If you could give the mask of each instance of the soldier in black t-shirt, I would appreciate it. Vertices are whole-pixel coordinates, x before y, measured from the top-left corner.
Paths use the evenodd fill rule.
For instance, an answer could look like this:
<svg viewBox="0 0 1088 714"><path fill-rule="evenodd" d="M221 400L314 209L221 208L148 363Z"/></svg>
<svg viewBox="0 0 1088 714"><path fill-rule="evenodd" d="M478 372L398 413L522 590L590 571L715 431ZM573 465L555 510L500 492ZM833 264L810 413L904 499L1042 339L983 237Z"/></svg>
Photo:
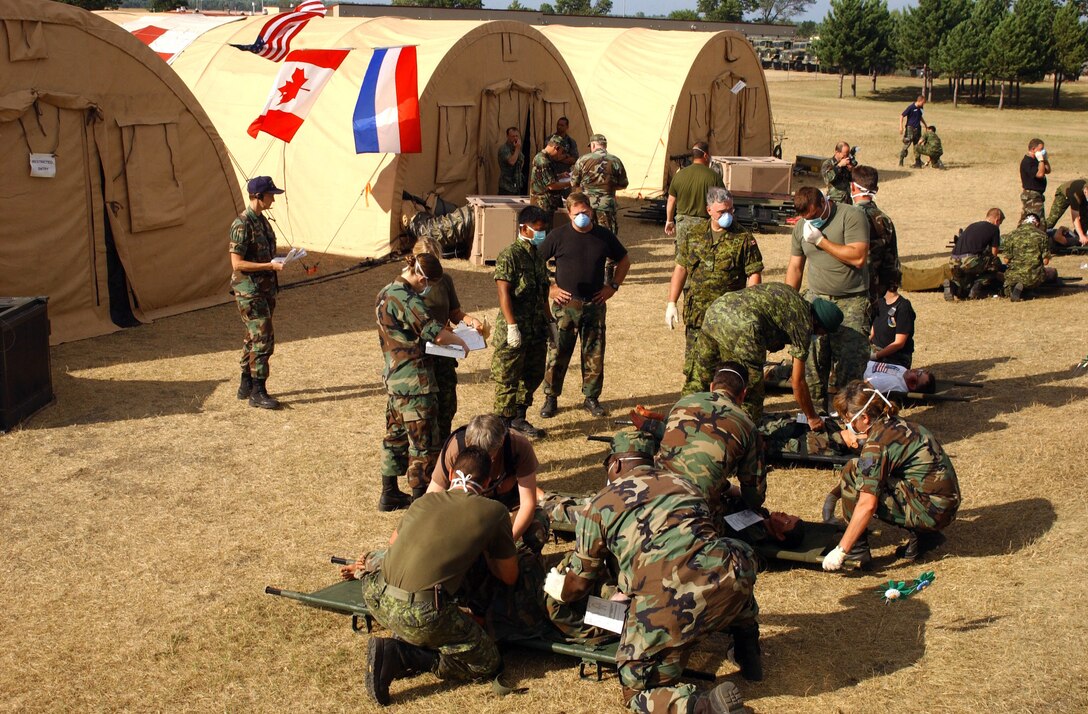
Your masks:
<svg viewBox="0 0 1088 714"><path fill-rule="evenodd" d="M1076 234L1074 244L1084 245L1088 244L1088 180L1081 178L1061 184L1055 192L1052 206L1047 218L1047 229L1054 228L1066 209L1070 209L1072 220L1072 232Z"/></svg>
<svg viewBox="0 0 1088 714"><path fill-rule="evenodd" d="M551 307L558 329L557 344L549 346L544 386L545 400L540 413L545 419L554 416L568 366L576 343L581 340L582 391L585 397L582 407L595 416L607 415L598 400L603 388L604 366L606 301L617 292L629 269L630 261L625 248L611 231L592 222L593 211L586 195L575 192L565 200L572 223L552 231L538 249L543 260L555 259L556 279L550 290ZM616 262L613 280L605 285L605 263L608 258Z"/></svg>
<svg viewBox="0 0 1088 714"><path fill-rule="evenodd" d="M876 313L870 333L870 342L875 349L870 356L870 360L880 362L896 364L907 368L911 367L914 348L915 312L910 301L898 295L897 288L893 286L876 302Z"/></svg>
<svg viewBox="0 0 1088 714"><path fill-rule="evenodd" d="M1020 165L1020 174L1022 186L1021 200L1022 204L1022 212L1018 226L1028 214L1036 215L1041 222L1044 218L1044 206L1045 200L1044 193L1047 185L1046 174L1052 172L1044 142L1038 138L1034 138L1029 141L1027 154L1023 158Z"/></svg>
<svg viewBox="0 0 1088 714"><path fill-rule="evenodd" d="M958 297L968 296L972 300L984 296L986 285L1000 283L1001 263L998 257L1000 241L1000 226L1005 217L1002 211L997 207L989 209L985 220L971 224L957 236L950 261L951 275L950 279L945 281L945 299L951 301Z"/></svg>

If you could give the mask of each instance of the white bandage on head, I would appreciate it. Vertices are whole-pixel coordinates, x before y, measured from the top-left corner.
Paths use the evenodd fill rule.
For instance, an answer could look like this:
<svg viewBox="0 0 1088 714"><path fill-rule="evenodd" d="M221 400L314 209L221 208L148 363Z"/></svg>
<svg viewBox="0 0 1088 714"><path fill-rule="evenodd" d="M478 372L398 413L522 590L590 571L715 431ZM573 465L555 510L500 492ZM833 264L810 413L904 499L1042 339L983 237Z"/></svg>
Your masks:
<svg viewBox="0 0 1088 714"><path fill-rule="evenodd" d="M474 480L472 474L467 475L459 469L454 471L454 475L451 481L451 488L461 488L467 492L471 492L477 495L481 494L483 490L481 486Z"/></svg>
<svg viewBox="0 0 1088 714"><path fill-rule="evenodd" d="M733 369L725 367L727 368L721 368L714 374L716 375L725 372L732 373L736 375L740 378L742 382L746 382L746 377L739 372Z"/></svg>

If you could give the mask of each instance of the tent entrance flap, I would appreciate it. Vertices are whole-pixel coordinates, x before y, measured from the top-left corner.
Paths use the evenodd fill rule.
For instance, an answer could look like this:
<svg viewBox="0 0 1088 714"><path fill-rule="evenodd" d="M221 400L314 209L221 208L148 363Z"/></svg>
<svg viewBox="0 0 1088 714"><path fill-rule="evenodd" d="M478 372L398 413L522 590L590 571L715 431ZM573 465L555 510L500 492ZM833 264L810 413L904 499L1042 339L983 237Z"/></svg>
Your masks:
<svg viewBox="0 0 1088 714"><path fill-rule="evenodd" d="M498 189L498 174L497 153L502 143L506 142L506 130L510 127L525 127L522 140L531 157L542 148L547 138L547 127L538 121L546 113L541 88L513 80L508 79L483 88L477 140L479 154L477 158L477 191L486 194L496 194Z"/></svg>
<svg viewBox="0 0 1088 714"><path fill-rule="evenodd" d="M712 155L731 156L741 156L741 137L743 133L743 112L745 87L734 90L743 79L731 72L726 72L715 79L712 86L710 115L711 119L711 127L709 143Z"/></svg>

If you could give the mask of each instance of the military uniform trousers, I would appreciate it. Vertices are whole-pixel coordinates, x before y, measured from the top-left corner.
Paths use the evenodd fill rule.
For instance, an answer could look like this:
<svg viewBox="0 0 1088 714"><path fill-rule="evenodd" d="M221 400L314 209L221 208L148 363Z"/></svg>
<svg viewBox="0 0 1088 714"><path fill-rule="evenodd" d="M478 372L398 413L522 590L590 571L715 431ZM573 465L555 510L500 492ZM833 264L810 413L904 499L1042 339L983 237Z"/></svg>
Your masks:
<svg viewBox="0 0 1088 714"><path fill-rule="evenodd" d="M698 334L689 360L691 373L682 390L682 396L708 391L717 365L725 361L735 361L744 365L748 372L748 387L743 408L756 423L762 417L765 388L763 370L767 355L766 344L758 333L758 325L753 322L746 322L717 325L704 322Z"/></svg>
<svg viewBox="0 0 1088 714"><path fill-rule="evenodd" d="M590 207L594 212L594 216L596 224L606 228L618 237L619 229L617 217L617 206L614 196L607 194L590 193L586 192L590 203Z"/></svg>
<svg viewBox="0 0 1088 714"><path fill-rule="evenodd" d="M883 521L909 530L928 531L942 530L954 520L960 501L919 492L914 482L904 479L890 480L888 489L881 491L877 498L876 517ZM859 493L858 459L854 458L845 464L840 475L841 479L840 486L844 519L849 521L857 504ZM945 468L952 469L952 465L945 457Z"/></svg>
<svg viewBox="0 0 1088 714"><path fill-rule="evenodd" d="M708 221L708 215L698 216L691 216L683 214L677 214L675 218L675 237L677 245L680 239L685 235L687 231L697 224Z"/></svg>
<svg viewBox="0 0 1088 714"><path fill-rule="evenodd" d="M522 344L515 349L506 343L506 322L500 318L496 327L492 341L493 353L491 367L491 377L495 384L494 412L499 415L512 418L516 416L518 407L529 407L533 402L533 395L543 380L548 349L548 341L544 330L525 330L522 335Z"/></svg>
<svg viewBox="0 0 1088 714"><path fill-rule="evenodd" d="M869 358L869 335L871 326L868 292L846 296L819 295L807 290L805 296L810 302L816 297L821 297L835 303L843 313L844 319L838 330L830 335L814 336L809 357L806 363L806 379L814 405L818 410L827 406L828 390L834 373L834 386L841 387L853 380L862 378Z"/></svg>
<svg viewBox="0 0 1088 714"><path fill-rule="evenodd" d="M958 295L966 294L976 280L995 281L1000 279L999 259L991 255L971 255L953 256L950 260L951 282L956 286Z"/></svg>
<svg viewBox="0 0 1088 714"><path fill-rule="evenodd" d="M920 163L922 155L930 158L931 164L935 164L940 161L943 151L937 151L923 145L915 144L913 151L915 161Z"/></svg>
<svg viewBox="0 0 1088 714"><path fill-rule="evenodd" d="M1060 185L1056 190L1053 197L1052 207L1047 215L1046 222L1046 228L1051 229L1055 227L1069 206L1067 192L1069 184L1068 182ZM1088 218L1082 216L1082 223Z"/></svg>
<svg viewBox="0 0 1088 714"><path fill-rule="evenodd" d="M241 371L249 373L254 379L265 380L269 377L269 359L274 352L275 343L272 319L276 304L276 296L246 296L236 295L236 301L246 332L240 362Z"/></svg>
<svg viewBox="0 0 1088 714"><path fill-rule="evenodd" d="M544 393L548 396L558 396L562 393L564 381L576 343L581 341L581 359L582 391L585 397L598 399L603 389L605 348L606 344L606 306L573 299L565 306L552 305L552 313L558 327L558 340L556 346L549 346L545 374Z"/></svg>
<svg viewBox="0 0 1088 714"><path fill-rule="evenodd" d="M436 411L437 430L435 444L443 444L451 433L452 422L457 410L457 360L449 357L434 356L432 360L435 382L438 389Z"/></svg>
<svg viewBox="0 0 1088 714"><path fill-rule="evenodd" d="M749 546L737 540L721 538L710 542L685 563L670 563L670 569L654 580L662 586L658 592L638 594L632 599L617 654L617 663L624 700L632 711L647 714L665 712L690 712L698 693L694 685L680 683L681 675L692 648L700 639L731 626L753 625L758 611L754 595L757 567L755 558Z"/></svg>
<svg viewBox="0 0 1088 714"><path fill-rule="evenodd" d="M1020 199L1022 204L1022 212L1018 224L1023 222L1027 215L1035 215L1041 222L1044 218L1045 200L1043 193L1031 190L1023 190L1020 195Z"/></svg>
<svg viewBox="0 0 1088 714"><path fill-rule="evenodd" d="M414 489L427 486L442 442L437 439L437 418L438 398L435 393L416 395L389 395L387 400L386 433L382 443L383 452L380 469L381 476L397 477L406 473L408 486Z"/></svg>
<svg viewBox="0 0 1088 714"><path fill-rule="evenodd" d="M444 596L436 598L433 590L410 594L386 584L380 573L369 573L361 579L363 599L372 616L398 638L410 644L430 650L438 650L439 658L436 673L442 679L470 680L491 677L500 669L501 658L495 643L479 625L454 602Z"/></svg>
<svg viewBox="0 0 1088 714"><path fill-rule="evenodd" d="M921 135L921 126L905 126L902 140L903 146L899 158L901 163L907 156L911 146L916 145Z"/></svg>

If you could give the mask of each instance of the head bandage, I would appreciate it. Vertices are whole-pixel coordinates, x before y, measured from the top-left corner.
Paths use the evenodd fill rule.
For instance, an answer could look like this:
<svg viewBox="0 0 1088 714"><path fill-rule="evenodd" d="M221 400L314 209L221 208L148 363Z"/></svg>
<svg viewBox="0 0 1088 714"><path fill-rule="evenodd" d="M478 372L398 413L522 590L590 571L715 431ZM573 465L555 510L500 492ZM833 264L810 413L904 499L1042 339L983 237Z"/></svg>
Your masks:
<svg viewBox="0 0 1088 714"><path fill-rule="evenodd" d="M732 373L736 375L741 379L742 383L746 382L747 378L736 370L729 368L720 368L715 374L715 376L723 372Z"/></svg>
<svg viewBox="0 0 1088 714"><path fill-rule="evenodd" d="M482 488L473 478L472 474L467 475L459 469L454 471L454 475L451 481L451 488L461 488L467 492L471 492L477 495L482 494Z"/></svg>

